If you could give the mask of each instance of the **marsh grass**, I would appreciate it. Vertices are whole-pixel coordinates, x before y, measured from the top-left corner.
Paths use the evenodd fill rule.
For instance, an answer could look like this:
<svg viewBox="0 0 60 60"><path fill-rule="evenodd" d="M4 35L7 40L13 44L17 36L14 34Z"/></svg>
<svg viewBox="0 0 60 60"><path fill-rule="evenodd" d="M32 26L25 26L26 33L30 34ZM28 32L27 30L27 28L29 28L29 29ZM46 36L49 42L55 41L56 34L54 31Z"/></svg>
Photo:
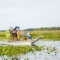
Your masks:
<svg viewBox="0 0 60 60"><path fill-rule="evenodd" d="M51 30L49 31L32 31L31 34L33 37L34 38L35 38L39 36L43 36L42 40L43 39L49 39L60 40L60 30Z"/></svg>
<svg viewBox="0 0 60 60"><path fill-rule="evenodd" d="M21 54L25 54L29 52L40 51L42 47L43 46L14 46L10 45L12 46L0 46L0 56L6 55L9 56L17 55Z"/></svg>
<svg viewBox="0 0 60 60"><path fill-rule="evenodd" d="M12 46L9 45L7 46L0 46L0 56L5 56L3 55L11 56L15 55L16 56L22 54L26 54L30 52L41 51L46 50L48 51L46 52L51 52L56 51L56 48L46 47L46 48L43 46L26 46L28 45L24 46L14 46L10 45ZM47 48L48 48L49 49L47 49Z"/></svg>
<svg viewBox="0 0 60 60"><path fill-rule="evenodd" d="M43 39L51 39L56 40L60 40L60 30L46 30L44 31L30 31L30 33L33 39L34 39L40 36L43 36L42 40ZM4 32L0 32L0 40L2 40L6 39L6 33ZM25 32L27 32L26 30Z"/></svg>

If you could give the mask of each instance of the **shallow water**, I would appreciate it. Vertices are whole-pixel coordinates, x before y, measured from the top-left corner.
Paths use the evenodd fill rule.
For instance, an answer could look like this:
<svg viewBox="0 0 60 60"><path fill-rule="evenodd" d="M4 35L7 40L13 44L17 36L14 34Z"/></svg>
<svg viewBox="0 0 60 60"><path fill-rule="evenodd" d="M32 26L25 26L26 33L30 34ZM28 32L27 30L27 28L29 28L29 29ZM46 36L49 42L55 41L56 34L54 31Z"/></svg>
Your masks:
<svg viewBox="0 0 60 60"><path fill-rule="evenodd" d="M35 43L35 45L42 46L44 46L45 48L45 50L42 49L42 51L38 51L26 53L25 55L22 55L22 57L18 56L16 58L18 58L18 60L60 60L60 41L39 41ZM4 60L4 58L8 58L6 59L11 60L11 57L4 56L3 58L1 57L0 56L0 60ZM52 52L51 53L51 49L54 49L55 48L57 49ZM46 48L46 47L50 47L47 49ZM15 57L14 57L14 58L15 58Z"/></svg>

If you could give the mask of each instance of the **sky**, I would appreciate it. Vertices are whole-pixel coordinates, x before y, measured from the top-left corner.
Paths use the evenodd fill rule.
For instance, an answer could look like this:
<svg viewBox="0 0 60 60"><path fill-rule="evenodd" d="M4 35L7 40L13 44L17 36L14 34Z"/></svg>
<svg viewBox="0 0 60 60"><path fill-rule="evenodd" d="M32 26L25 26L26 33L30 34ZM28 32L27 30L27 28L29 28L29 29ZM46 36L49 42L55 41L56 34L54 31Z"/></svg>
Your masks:
<svg viewBox="0 0 60 60"><path fill-rule="evenodd" d="M18 26L22 29L33 28L48 27L60 27L60 0L0 0L0 30L10 29L9 28L10 26L14 26L12 27Z"/></svg>

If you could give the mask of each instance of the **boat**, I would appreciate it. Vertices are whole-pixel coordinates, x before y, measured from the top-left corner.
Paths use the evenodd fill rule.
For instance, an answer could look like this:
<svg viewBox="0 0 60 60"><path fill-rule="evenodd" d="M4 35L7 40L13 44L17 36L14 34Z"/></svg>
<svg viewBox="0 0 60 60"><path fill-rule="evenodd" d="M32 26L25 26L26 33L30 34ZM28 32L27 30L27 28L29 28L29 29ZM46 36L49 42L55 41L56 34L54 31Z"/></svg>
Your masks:
<svg viewBox="0 0 60 60"><path fill-rule="evenodd" d="M38 41L39 40L41 40L39 39L43 37L41 36L39 36L39 37L35 39L29 40L17 41L0 41L0 45L5 45L3 46L8 45L18 46L23 45L31 45L29 46L34 45L34 43Z"/></svg>

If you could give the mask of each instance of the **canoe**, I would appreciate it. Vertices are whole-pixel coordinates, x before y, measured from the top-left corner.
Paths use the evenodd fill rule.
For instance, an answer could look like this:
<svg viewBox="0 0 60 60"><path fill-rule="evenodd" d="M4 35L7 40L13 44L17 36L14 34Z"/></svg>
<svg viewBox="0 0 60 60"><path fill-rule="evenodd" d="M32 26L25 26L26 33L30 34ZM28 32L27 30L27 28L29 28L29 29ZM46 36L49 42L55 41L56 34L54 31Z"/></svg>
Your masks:
<svg viewBox="0 0 60 60"><path fill-rule="evenodd" d="M0 45L15 45L13 46L20 45L31 45L29 46L34 45L34 43L38 41L39 40L41 40L39 39L43 37L41 36L39 36L39 37L34 40L33 38L33 40L29 40L17 41L0 41Z"/></svg>

